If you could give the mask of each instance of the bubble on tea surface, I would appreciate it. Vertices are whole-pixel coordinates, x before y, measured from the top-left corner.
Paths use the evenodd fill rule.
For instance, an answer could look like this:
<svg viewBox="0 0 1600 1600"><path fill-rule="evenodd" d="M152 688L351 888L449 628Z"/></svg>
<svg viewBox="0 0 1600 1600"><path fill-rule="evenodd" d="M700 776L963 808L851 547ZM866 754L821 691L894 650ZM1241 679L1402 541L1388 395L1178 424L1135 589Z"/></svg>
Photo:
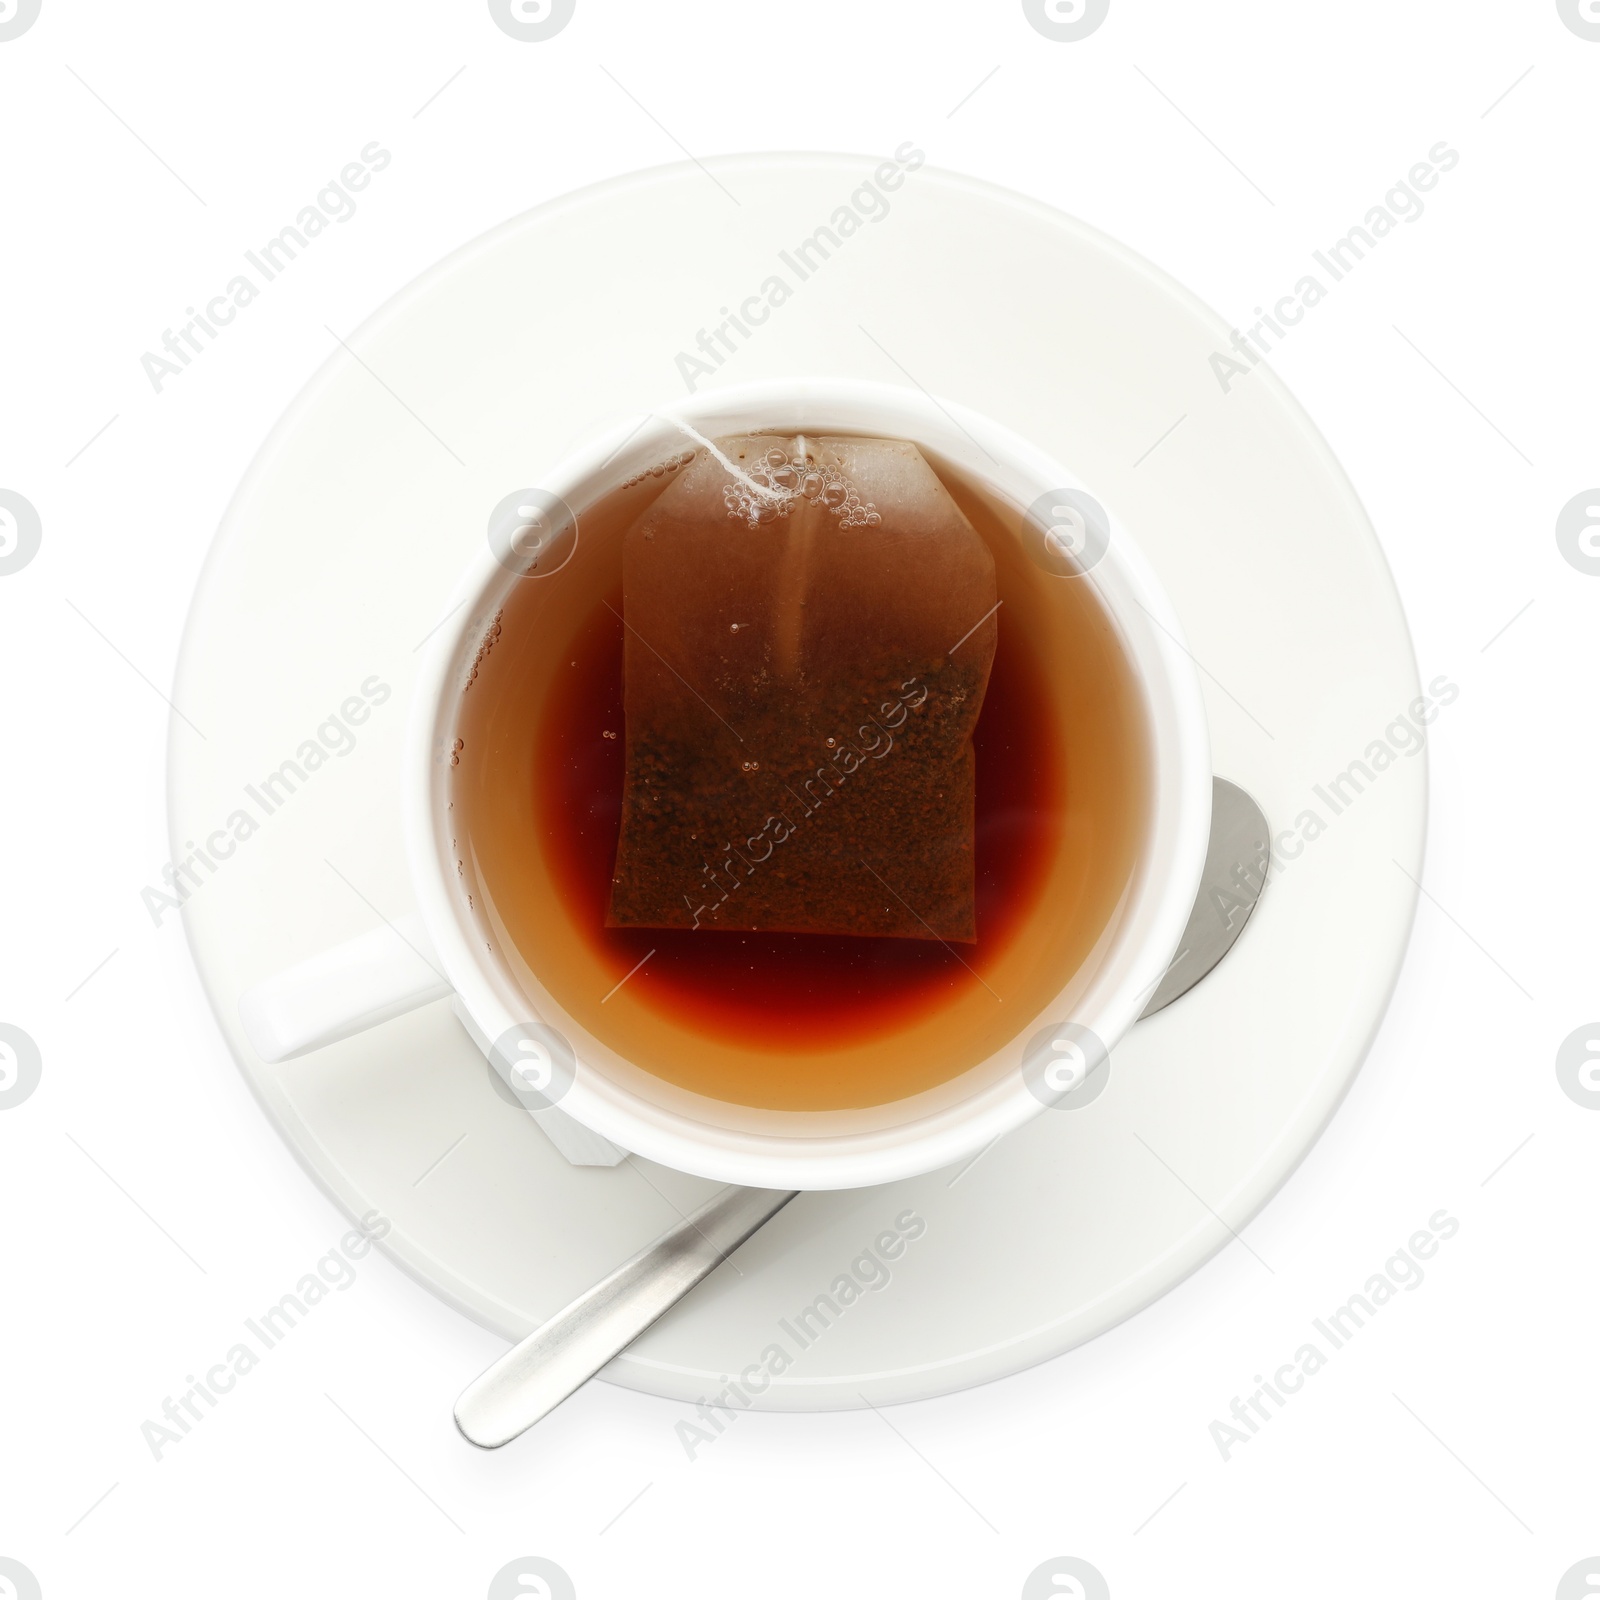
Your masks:
<svg viewBox="0 0 1600 1600"><path fill-rule="evenodd" d="M503 634L503 613L497 612L486 625L480 625L482 629L473 659L468 669L463 689L469 690L476 681ZM453 746L454 753L458 754L462 748L461 740L455 740ZM452 760L450 765L457 765L456 761ZM436 748L442 742L436 740Z"/></svg>
<svg viewBox="0 0 1600 1600"><path fill-rule="evenodd" d="M841 527L877 526L881 520L874 504L863 501L858 489L835 464L818 465L798 440L792 448L776 446L743 465L742 472L723 485L723 498L729 517L753 527L790 515L799 503L815 500L836 517Z"/></svg>
<svg viewBox="0 0 1600 1600"><path fill-rule="evenodd" d="M650 466L637 471L624 481L623 488L631 488L645 481L646 478L660 479L678 471L693 459L694 451L685 451L678 452Z"/></svg>

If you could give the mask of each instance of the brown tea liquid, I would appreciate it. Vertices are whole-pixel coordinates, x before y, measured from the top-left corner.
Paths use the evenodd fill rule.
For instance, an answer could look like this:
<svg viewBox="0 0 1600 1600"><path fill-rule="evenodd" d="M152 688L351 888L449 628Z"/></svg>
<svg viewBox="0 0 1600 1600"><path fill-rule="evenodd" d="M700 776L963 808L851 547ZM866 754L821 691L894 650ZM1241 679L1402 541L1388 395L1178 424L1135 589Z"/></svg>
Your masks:
<svg viewBox="0 0 1600 1600"><path fill-rule="evenodd" d="M1141 702L1114 628L1088 582L1051 576L1030 562L1016 535L1019 513L938 461L939 476L995 555L1000 602L997 652L976 733L976 942L693 929L606 927L624 779L621 536L663 485L652 480L612 495L581 517L579 548L559 574L520 582L501 613L501 631L464 698L452 805L463 869L490 942L505 941L562 1013L629 1063L680 1088L745 1107L816 1111L882 1105L950 1081L1017 1037L1065 985L1107 927L1135 869L1145 825L1147 735ZM729 538L756 535L730 521Z"/></svg>

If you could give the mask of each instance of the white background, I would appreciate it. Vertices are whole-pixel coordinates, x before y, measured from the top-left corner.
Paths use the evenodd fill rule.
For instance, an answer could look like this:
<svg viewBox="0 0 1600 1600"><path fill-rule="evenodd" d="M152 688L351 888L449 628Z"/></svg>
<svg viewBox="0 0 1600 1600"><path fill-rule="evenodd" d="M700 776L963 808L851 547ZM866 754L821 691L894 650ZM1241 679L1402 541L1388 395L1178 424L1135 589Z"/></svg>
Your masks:
<svg viewBox="0 0 1600 1600"><path fill-rule="evenodd" d="M1560 1041L1600 1015L1594 934L1595 644L1600 582L1561 559L1553 533L1560 508L1599 479L1594 189L1600 48L1564 26L1553 0L1412 7L1113 2L1105 25L1078 44L1044 39L1016 3L768 7L585 0L557 39L517 44L477 5L115 6L46 0L38 23L0 49L0 482L39 509L42 551L0 585L3 750L0 1017L38 1042L43 1082L0 1122L0 1553L31 1569L45 1595L483 1595L504 1564L529 1553L559 1562L581 1596L1015 1595L1047 1557L1091 1560L1117 1595L1555 1594L1563 1572L1599 1551L1593 1222L1600 1116L1562 1094L1553 1066ZM1153 259L1242 325L1443 139L1462 163L1272 359L1337 451L1373 516L1409 610L1423 681L1449 674L1462 697L1435 729L1427 893L1395 1002L1370 1060L1327 1135L1246 1234L1272 1274L1236 1245L1143 1315L1086 1348L995 1386L893 1412L751 1417L691 1464L671 1431L685 1407L594 1384L514 1449L485 1457L459 1441L449 1403L500 1346L380 1258L166 1460L153 1461L139 1426L324 1252L347 1224L293 1162L227 1058L180 940L156 936L137 896L164 844L165 703L192 583L231 491L274 419L344 332L440 256L508 217L581 184L692 154L811 147L886 155L909 136L939 165L999 181L1083 217ZM139 359L374 138L395 156L359 207L158 397ZM1250 1444L1224 1463L1206 1430L1441 1207L1462 1224L1427 1272Z"/></svg>

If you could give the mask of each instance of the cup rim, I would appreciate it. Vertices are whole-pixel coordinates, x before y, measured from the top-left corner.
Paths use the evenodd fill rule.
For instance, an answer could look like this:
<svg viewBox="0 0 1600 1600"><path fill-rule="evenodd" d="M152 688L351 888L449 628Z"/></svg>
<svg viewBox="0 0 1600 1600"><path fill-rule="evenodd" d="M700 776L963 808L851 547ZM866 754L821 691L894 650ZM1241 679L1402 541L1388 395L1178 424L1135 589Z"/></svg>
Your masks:
<svg viewBox="0 0 1600 1600"><path fill-rule="evenodd" d="M1095 571L1100 597L1134 650L1151 729L1151 828L1122 928L1071 1018L1114 1049L1161 977L1186 925L1201 876L1209 831L1212 774L1202 690L1178 618L1153 569L1109 506L1111 539ZM1022 1077L1020 1047L1035 1024L1027 1024L1003 1048L1018 1051L1018 1070L941 1109L893 1126L850 1133L788 1135L715 1126L644 1099L580 1058L559 1107L588 1128L653 1161L723 1181L770 1188L862 1187L938 1169L968 1157L1046 1109ZM629 412L538 477L539 487L568 501L578 512L613 486L599 480L682 438L674 418L709 436L777 427L820 433L830 428L918 439L945 455L952 428L1013 475L1043 488L1089 489L1061 463L1009 429L966 407L920 391L866 380L804 377L725 386L644 412ZM421 914L450 982L487 1039L494 1040L532 1015L530 1003L518 1015L505 996L519 986L497 963L480 959L480 942L453 890L442 801L446 789L433 753L454 722L453 676L466 640L482 632L482 600L507 586L507 570L485 539L457 585L453 617L432 640L413 688L403 779L407 856Z"/></svg>

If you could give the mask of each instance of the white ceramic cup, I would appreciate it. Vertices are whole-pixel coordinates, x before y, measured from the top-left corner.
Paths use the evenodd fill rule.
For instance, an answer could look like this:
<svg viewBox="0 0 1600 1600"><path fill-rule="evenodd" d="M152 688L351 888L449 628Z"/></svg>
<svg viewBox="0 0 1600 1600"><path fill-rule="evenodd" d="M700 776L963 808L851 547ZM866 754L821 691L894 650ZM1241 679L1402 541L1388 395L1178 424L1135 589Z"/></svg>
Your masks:
<svg viewBox="0 0 1600 1600"><path fill-rule="evenodd" d="M833 1113L753 1112L678 1092L617 1059L603 1040L575 1025L552 998L490 951L462 890L445 814L449 767L437 755L451 748L463 685L497 607L516 583L550 581L520 575L488 541L469 565L414 687L402 777L408 857L418 912L257 984L240 999L240 1017L253 1048L267 1062L299 1056L451 994L474 1034L526 1104L663 1164L719 1180L769 1188L818 1189L874 1185L967 1159L1106 1068L1104 1055L1135 1021L1178 946L1200 881L1210 825L1211 765L1201 690L1175 612L1142 554L1115 517L1070 514L1043 536L1093 560L1086 571L1063 581L1092 583L1118 631L1143 699L1151 742L1145 845L1114 922L1051 1005L997 1051L940 1092L862 1111ZM1063 489L1076 498L1090 493L1066 468L1012 432L967 409L912 390L861 381L802 379L724 388L647 415L633 414L540 477L540 487L576 512L581 537L583 509L689 443L674 418L708 437L763 431L864 434L913 440L1025 509ZM1048 1061L1036 1055L1042 1034L1060 1039Z"/></svg>

